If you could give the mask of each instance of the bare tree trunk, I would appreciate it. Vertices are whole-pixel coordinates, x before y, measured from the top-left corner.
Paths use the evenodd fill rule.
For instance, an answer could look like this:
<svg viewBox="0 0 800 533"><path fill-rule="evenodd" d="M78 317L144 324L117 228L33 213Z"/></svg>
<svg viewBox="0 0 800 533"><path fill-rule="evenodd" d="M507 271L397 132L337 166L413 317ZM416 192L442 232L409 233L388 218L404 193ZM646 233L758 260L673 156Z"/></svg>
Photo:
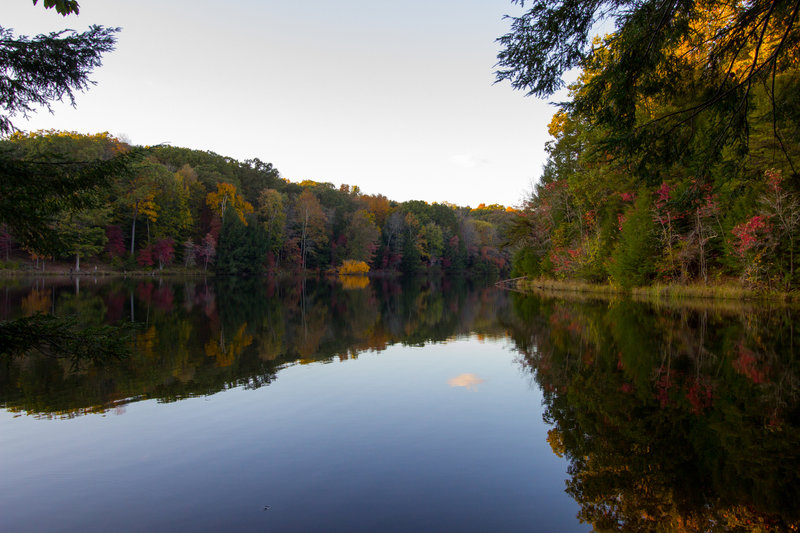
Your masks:
<svg viewBox="0 0 800 533"><path fill-rule="evenodd" d="M301 266L303 271L305 271L306 267L307 233L308 215L307 209L304 215L301 237Z"/></svg>
<svg viewBox="0 0 800 533"><path fill-rule="evenodd" d="M699 208L696 211L696 230L698 241L700 274L703 279L704 283L708 283L704 247L705 241L702 229L702 225Z"/></svg>
<svg viewBox="0 0 800 533"><path fill-rule="evenodd" d="M132 257L134 255L135 247L135 240L136 222L138 215L138 210L135 210L134 213L132 224L131 237L131 246L130 253Z"/></svg>

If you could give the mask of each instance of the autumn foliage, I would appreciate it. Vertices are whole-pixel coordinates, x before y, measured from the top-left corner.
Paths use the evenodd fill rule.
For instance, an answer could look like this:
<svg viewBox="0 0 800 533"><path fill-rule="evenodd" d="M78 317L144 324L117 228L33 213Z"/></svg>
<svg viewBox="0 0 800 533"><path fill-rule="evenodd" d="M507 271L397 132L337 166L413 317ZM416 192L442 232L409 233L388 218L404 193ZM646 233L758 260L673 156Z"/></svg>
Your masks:
<svg viewBox="0 0 800 533"><path fill-rule="evenodd" d="M477 209L421 201L395 202L381 195L364 195L358 186L329 184L306 180L296 183L282 178L273 165L255 159L242 162L212 153L165 146L153 148L118 174L103 175L107 188L90 192L97 197L94 209L65 214L64 220L46 221L54 230L72 236L70 248L50 253L33 245L24 247L35 260L87 257L100 253L117 268L163 268L176 262L186 268L198 268L229 274L255 274L270 271L328 271L352 268L347 261L360 262L373 270L470 274L495 277L509 271L510 254L503 246L507 222L519 214L497 204L481 204ZM0 146L34 157L44 153L89 160L112 157L131 148L107 134L86 136L74 133L50 131L13 135ZM4 242L14 242L17 236L10 232ZM10 245L1 250L11 252Z"/></svg>

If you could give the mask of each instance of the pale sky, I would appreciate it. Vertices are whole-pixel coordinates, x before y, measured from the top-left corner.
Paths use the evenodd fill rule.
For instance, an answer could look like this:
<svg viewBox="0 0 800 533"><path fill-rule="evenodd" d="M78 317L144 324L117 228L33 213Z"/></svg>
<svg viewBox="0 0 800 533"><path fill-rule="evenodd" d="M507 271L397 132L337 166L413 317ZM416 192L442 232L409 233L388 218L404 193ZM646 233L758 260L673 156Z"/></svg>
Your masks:
<svg viewBox="0 0 800 533"><path fill-rule="evenodd" d="M498 38L509 28L502 16L520 11L507 0L408 0L401 2L354 0L229 0L225 2L202 0L81 0L80 16L63 17L28 0L3 0L2 26L29 35L67 28L83 31L91 24L122 27L116 50L105 56L103 65L91 76L98 84L77 97L77 108L56 104L54 116L42 110L26 121L18 117L14 125L25 130L54 129L93 133L106 131L142 146L163 143L211 151L241 160L256 157L275 165L286 179L356 184L367 194L380 193L399 201L414 199L477 206L480 202L517 205L543 167L548 124L555 108L545 101L528 98L505 83L493 85Z"/></svg>

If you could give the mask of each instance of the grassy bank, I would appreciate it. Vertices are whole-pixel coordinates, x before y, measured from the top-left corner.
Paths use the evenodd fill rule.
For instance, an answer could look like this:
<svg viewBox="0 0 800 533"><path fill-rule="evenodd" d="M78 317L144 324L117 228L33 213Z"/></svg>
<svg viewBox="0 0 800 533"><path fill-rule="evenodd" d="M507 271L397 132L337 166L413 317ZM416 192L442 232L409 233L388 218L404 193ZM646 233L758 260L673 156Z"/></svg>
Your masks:
<svg viewBox="0 0 800 533"><path fill-rule="evenodd" d="M179 267L167 267L162 270L156 269L142 269L130 270L118 269L105 265L91 265L78 271L59 264L48 265L45 269L24 267L20 268L0 268L0 277L9 277L52 276L56 277L71 276L156 276L214 276L213 270L206 271L191 268Z"/></svg>
<svg viewBox="0 0 800 533"><path fill-rule="evenodd" d="M558 280L539 278L518 280L515 287L522 292L543 292L553 293L564 292L603 296L622 296L626 295L638 300L651 301L665 301L707 299L744 301L800 302L800 293L762 290L741 286L732 281L720 283L683 285L679 284L655 284L648 286L627 289L621 286L609 283L596 284L572 280Z"/></svg>

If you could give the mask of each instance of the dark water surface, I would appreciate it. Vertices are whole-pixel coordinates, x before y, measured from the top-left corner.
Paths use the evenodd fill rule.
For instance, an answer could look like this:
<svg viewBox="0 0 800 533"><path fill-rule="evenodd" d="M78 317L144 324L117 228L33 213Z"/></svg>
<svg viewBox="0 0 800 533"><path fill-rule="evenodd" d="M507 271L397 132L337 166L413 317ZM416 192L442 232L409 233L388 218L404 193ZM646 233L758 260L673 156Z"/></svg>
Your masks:
<svg viewBox="0 0 800 533"><path fill-rule="evenodd" d="M782 530L797 526L800 515L800 430L797 312L789 308L705 303L653 306L623 300L599 301L513 294L459 280L296 282L276 284L263 279L108 280L50 278L8 281L0 286L0 318L7 319L42 311L77 316L84 324L135 323L133 356L97 365L36 355L0 360L0 531L564 531L609 530Z"/></svg>

